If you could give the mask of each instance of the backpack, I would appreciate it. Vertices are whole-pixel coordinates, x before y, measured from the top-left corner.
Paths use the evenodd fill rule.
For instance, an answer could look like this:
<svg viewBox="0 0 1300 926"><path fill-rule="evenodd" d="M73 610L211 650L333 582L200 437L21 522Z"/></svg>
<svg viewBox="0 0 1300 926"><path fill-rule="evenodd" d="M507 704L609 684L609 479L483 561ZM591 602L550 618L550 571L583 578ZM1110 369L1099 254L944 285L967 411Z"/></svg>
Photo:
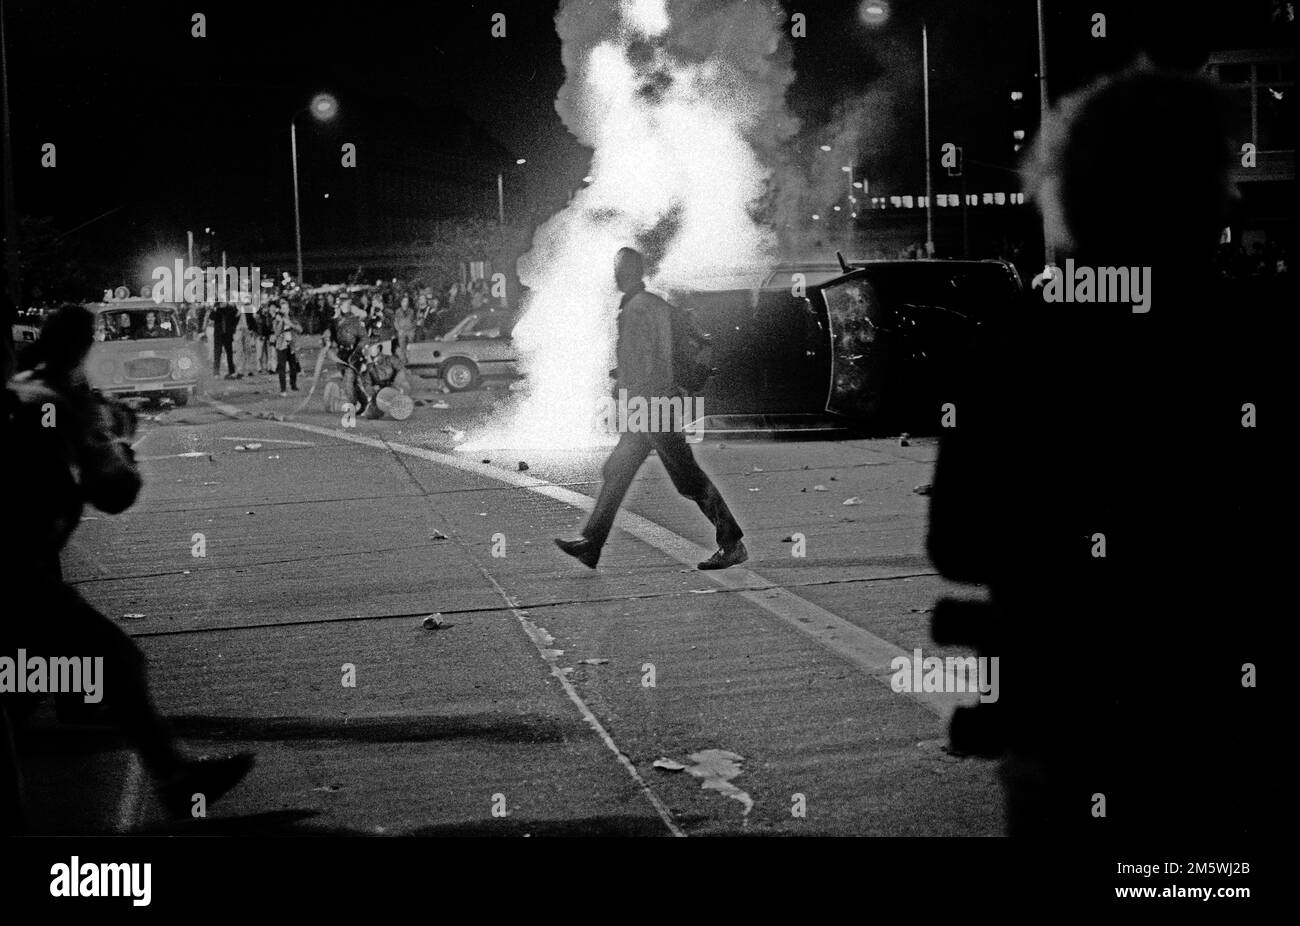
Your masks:
<svg viewBox="0 0 1300 926"><path fill-rule="evenodd" d="M689 395L698 395L708 381L716 371L713 365L713 349L710 335L699 328L689 310L669 302L674 385Z"/></svg>

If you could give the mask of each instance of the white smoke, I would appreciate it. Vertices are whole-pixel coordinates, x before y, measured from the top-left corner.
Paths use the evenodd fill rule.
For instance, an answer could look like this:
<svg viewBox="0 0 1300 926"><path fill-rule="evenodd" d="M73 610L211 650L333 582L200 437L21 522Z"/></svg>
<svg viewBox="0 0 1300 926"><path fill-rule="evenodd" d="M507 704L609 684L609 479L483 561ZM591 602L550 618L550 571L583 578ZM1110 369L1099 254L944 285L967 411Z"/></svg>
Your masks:
<svg viewBox="0 0 1300 926"><path fill-rule="evenodd" d="M537 231L531 251L520 260L519 277L532 290L514 334L525 378L521 398L500 426L476 437L468 448L572 448L607 442L596 425L596 402L609 392L618 295L613 282L613 259L620 246L638 246L654 264L651 289L676 290L728 268L763 265L775 256L775 231L754 216L769 190L771 152L798 127L785 111L784 93L793 75L784 35L785 17L775 5L748 0L706 0L680 3L667 0L623 0L618 4L567 0L556 17L568 77L555 104L570 131L593 150L592 182Z"/></svg>

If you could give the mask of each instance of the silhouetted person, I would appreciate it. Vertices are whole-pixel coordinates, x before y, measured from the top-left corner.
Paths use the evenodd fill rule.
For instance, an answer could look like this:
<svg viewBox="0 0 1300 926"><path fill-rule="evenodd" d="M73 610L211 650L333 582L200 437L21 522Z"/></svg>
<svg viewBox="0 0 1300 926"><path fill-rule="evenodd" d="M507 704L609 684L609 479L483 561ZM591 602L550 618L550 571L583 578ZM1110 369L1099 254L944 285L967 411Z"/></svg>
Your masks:
<svg viewBox="0 0 1300 926"><path fill-rule="evenodd" d="M227 379L237 378L234 359L234 341L239 318L238 310L232 304L220 304L213 309L213 376L219 375L221 353L225 352L227 365Z"/></svg>
<svg viewBox="0 0 1300 926"><path fill-rule="evenodd" d="M721 569L744 562L748 558L741 530L719 492L695 460L679 426L669 430L624 430L602 470L603 484L581 539L555 541L561 550L594 569L622 501L637 472L653 448L656 452L680 494L695 501L714 526L718 550L707 560L698 564L700 569ZM643 255L629 247L619 250L614 276L622 296L618 321L617 360L617 389L627 395L629 404L636 399L668 398L681 393L674 384L671 318L671 308L664 300L645 291Z"/></svg>
<svg viewBox="0 0 1300 926"><path fill-rule="evenodd" d="M79 306L66 306L48 318L31 356L32 368L8 381L4 391L4 484L11 487L6 524L6 573L20 583L27 605L11 609L0 622L0 652L13 656L21 647L30 657L102 657L103 702L112 720L138 752L153 777L161 802L175 815L188 815L192 794L202 793L210 803L236 784L253 764L249 754L210 760L186 758L177 748L169 730L150 702L144 654L112 620L99 613L62 579L59 553L79 524L86 502L111 515L124 511L135 501L142 483L128 442L134 431L134 415L124 406L107 400L88 386L83 365L92 343L94 315ZM19 780L16 762L4 770L4 803L11 814L16 809ZM12 717L13 695L2 695L0 702ZM22 829L22 820L1 820L7 830Z"/></svg>
<svg viewBox="0 0 1300 926"><path fill-rule="evenodd" d="M1062 102L1040 136L1034 185L1061 264L1151 270L1150 311L1136 314L1129 304L1025 302L1001 336L983 345L953 390L957 426L943 433L931 494L928 553L944 577L989 586L992 611L969 615L940 604L933 627L939 642L968 642L1001 661L999 701L956 713L950 733L957 749L1001 757L1010 833L1062 836L1243 833L1259 826L1259 777L1269 762L1260 719L1260 689L1243 687L1244 665L1266 657L1259 628L1276 617L1265 592L1270 554L1262 540L1267 459L1256 428L1243 427L1244 405L1254 403L1268 428L1261 344L1248 344L1251 309L1216 286L1212 260L1229 205L1227 118L1216 88L1198 79L1152 70L1113 77Z"/></svg>

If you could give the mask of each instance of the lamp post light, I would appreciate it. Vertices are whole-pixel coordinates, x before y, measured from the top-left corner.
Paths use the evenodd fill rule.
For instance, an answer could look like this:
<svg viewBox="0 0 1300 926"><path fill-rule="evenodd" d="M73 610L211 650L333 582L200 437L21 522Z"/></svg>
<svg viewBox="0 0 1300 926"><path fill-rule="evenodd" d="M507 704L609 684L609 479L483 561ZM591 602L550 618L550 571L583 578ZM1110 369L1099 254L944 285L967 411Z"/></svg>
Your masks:
<svg viewBox="0 0 1300 926"><path fill-rule="evenodd" d="M324 92L316 95L305 109L296 111L290 118L290 131L294 205L295 242L297 268L297 281L300 287L303 283L303 261L301 236L300 203L296 133L296 117L306 110L319 121L324 122L331 120L338 112L338 104L334 97Z"/></svg>
<svg viewBox="0 0 1300 926"><path fill-rule="evenodd" d="M503 228L505 223L504 206L504 171L499 171L497 175L498 209L499 223ZM514 161L516 166L524 166L527 162L527 158L518 158Z"/></svg>

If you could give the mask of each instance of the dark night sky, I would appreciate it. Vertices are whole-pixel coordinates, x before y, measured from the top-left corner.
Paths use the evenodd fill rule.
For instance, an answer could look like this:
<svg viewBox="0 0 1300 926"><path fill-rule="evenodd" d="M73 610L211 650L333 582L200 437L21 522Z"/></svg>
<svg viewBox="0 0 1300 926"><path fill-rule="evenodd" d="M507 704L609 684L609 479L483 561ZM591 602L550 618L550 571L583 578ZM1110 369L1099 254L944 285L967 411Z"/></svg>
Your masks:
<svg viewBox="0 0 1300 926"><path fill-rule="evenodd" d="M386 119L437 126L440 107L455 107L482 125L512 153L530 160L520 177L534 206L560 202L586 171L586 153L566 132L553 106L564 73L553 22L555 3L548 0L497 0L408 4L276 3L8 0L6 10L18 207L23 216L49 216L62 232L118 207L122 210L74 234L133 260L150 240L172 242L188 227L216 226L232 250L253 244L249 228L265 228L261 244L286 248L292 243L288 118L320 88L338 96L343 116L326 127L299 121L305 175L323 156L334 157L359 111L382 99ZM824 119L833 99L883 79L901 62L879 55L883 37L906 49L922 17L930 24L935 125L966 139L1004 131L1005 89L1019 84L1032 95L1036 54L1033 0L894 0L892 21L877 36L857 23L857 2L786 0L786 10L805 10L814 29L794 46L797 78L787 101L807 124ZM1214 18L1195 15L1212 4L1050 1L1049 34L1054 95L1128 59L1139 45L1195 60L1209 43L1251 42L1250 22L1266 21L1271 0L1223 5ZM1097 10L1109 15L1110 39L1099 44L1087 34L1089 16ZM38 163L43 142L58 144L58 168L44 171ZM207 15L207 38L190 38L190 17L196 10ZM493 12L507 15L508 39L490 37Z"/></svg>

